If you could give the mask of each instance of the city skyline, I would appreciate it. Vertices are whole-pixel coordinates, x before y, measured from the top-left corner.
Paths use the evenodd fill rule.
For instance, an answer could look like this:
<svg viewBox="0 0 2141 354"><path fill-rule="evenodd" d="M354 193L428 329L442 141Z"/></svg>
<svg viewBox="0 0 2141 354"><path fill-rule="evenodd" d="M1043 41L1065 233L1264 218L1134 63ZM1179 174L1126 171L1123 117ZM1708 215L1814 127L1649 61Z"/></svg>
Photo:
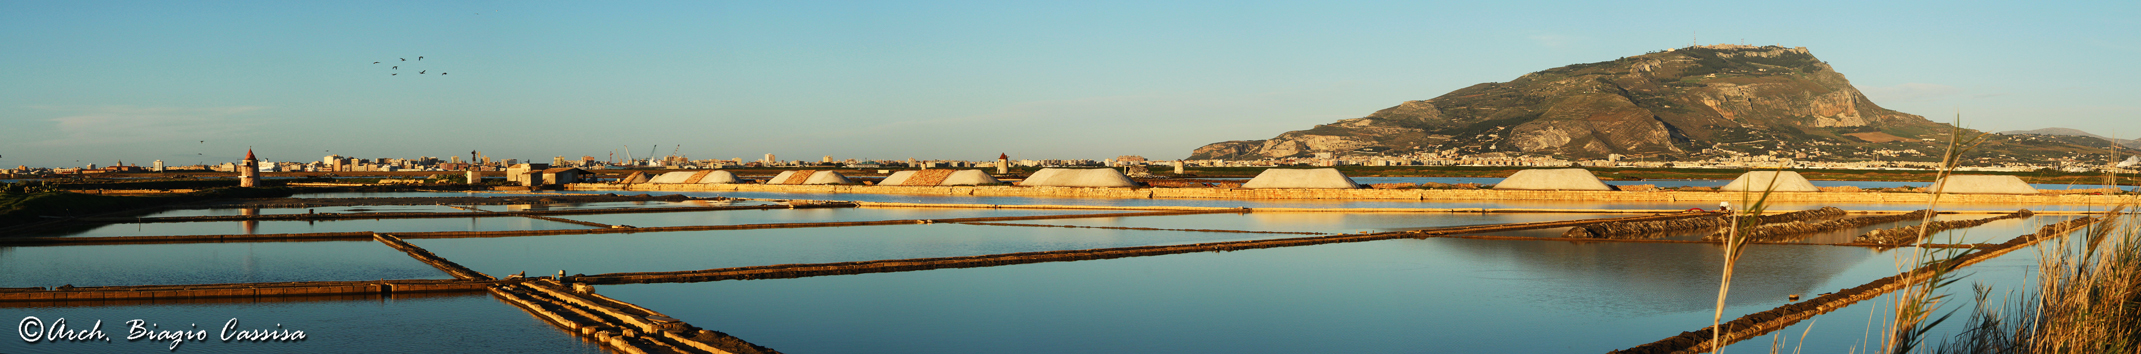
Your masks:
<svg viewBox="0 0 2141 354"><path fill-rule="evenodd" d="M1960 111L1966 127L1994 131L2065 127L2128 139L2141 77L2122 64L2141 47L2130 20L2141 5L2127 2L2040 4L1972 3L1907 4L1824 2L1775 7L1763 4L1413 3L1321 3L1314 5L1211 3L998 4L994 3L644 3L624 8L564 3L454 3L296 4L245 2L216 5L184 3L0 3L0 42L21 53L0 58L0 117L0 166L71 167L117 161L215 164L237 160L249 146L276 161L306 161L329 155L376 157L446 156L474 149L502 158L540 161L627 149L640 156L678 153L696 159L752 158L764 154L880 159L989 160L999 153L1030 159L1101 159L1125 154L1176 160L1206 142L1264 138L1481 83L1507 81L1529 72L1700 43L1776 44L1807 47L1847 76L1878 105L1940 121Z"/></svg>

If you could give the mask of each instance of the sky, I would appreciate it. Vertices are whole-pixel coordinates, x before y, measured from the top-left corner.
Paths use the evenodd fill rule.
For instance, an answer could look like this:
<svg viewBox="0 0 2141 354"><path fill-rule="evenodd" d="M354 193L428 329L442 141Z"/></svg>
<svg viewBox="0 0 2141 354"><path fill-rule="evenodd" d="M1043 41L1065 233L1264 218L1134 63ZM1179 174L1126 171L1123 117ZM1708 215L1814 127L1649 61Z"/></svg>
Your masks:
<svg viewBox="0 0 2141 354"><path fill-rule="evenodd" d="M922 2L702 1L666 2L194 2L0 1L0 166L61 167L161 160L174 165L232 162L250 148L273 161L316 161L329 154L363 158L484 155L542 161L558 156L684 155L694 159L821 158L987 160L1006 152L1015 159L1103 159L1125 154L1176 160L1207 143L1267 138L1488 82L1564 65L1611 60L1700 42L1807 47L1883 107L1988 131L2066 127L2130 139L2141 131L2141 1L2044 2L1906 1L1529 1L1273 2L1227 1Z"/></svg>

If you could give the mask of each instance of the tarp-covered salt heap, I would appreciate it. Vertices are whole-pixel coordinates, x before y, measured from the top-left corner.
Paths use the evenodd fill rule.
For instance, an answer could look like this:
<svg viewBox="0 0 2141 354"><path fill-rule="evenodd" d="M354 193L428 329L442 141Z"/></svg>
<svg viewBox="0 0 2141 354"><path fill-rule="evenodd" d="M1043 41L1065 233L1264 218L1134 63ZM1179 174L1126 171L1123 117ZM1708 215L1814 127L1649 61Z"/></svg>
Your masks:
<svg viewBox="0 0 2141 354"><path fill-rule="evenodd" d="M618 180L618 183L627 184L633 184L648 183L649 178L645 172L634 172Z"/></svg>
<svg viewBox="0 0 2141 354"><path fill-rule="evenodd" d="M1496 184L1494 189L1501 190L1560 190L1583 191L1608 191L1613 189L1601 181L1594 175L1586 170L1578 168L1566 169L1541 169L1521 170L1504 179L1501 183Z"/></svg>
<svg viewBox="0 0 2141 354"><path fill-rule="evenodd" d="M655 184L683 184L687 180L691 179L697 172L685 171L673 171L657 175L649 179L646 183Z"/></svg>
<svg viewBox="0 0 2141 354"><path fill-rule="evenodd" d="M1120 172L1110 168L1081 169L1045 168L1032 174L1017 184L1023 186L1085 187L1135 187L1136 183Z"/></svg>
<svg viewBox="0 0 2141 354"><path fill-rule="evenodd" d="M891 186L964 186L1001 184L1001 182L979 170L959 170L926 169L917 171L897 171L886 178L878 185Z"/></svg>
<svg viewBox="0 0 2141 354"><path fill-rule="evenodd" d="M1951 175L1939 181L1928 187L1928 191L1932 193L1967 194L2039 194L2037 190L2016 176L2006 175Z"/></svg>
<svg viewBox="0 0 2141 354"><path fill-rule="evenodd" d="M1265 170L1249 181L1243 184L1241 188L1262 189L1356 189L1361 187L1348 177L1336 169L1331 168L1315 169L1274 169Z"/></svg>
<svg viewBox="0 0 2141 354"><path fill-rule="evenodd" d="M1819 190L1808 180L1795 171L1752 171L1743 174L1720 189L1724 191L1733 192L1762 192L1766 191L1787 192L1818 192Z"/></svg>
<svg viewBox="0 0 2141 354"><path fill-rule="evenodd" d="M798 170L796 171L785 171L767 180L764 184L775 185L837 185L854 184L838 172L830 171Z"/></svg>
<svg viewBox="0 0 2141 354"><path fill-rule="evenodd" d="M650 179L645 183L658 184L717 184L740 183L733 173L726 171L674 171L661 174Z"/></svg>

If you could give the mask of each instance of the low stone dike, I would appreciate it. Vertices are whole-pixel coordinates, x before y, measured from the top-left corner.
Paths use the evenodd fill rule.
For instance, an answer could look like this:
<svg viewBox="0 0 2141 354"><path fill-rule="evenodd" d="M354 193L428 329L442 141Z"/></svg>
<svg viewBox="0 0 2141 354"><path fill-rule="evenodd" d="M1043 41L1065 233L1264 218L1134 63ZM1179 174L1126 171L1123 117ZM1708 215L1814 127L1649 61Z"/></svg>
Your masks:
<svg viewBox="0 0 2141 354"><path fill-rule="evenodd" d="M1681 233L1711 229L1722 230L1731 224L1731 220L1721 213L1704 213L1712 216L1706 217L1653 221L1593 224L1571 229L1564 233L1563 237L1569 238L1644 239L1671 236ZM1847 213L1843 210L1832 207L1747 217L1756 219L1753 223L1760 225L1839 217Z"/></svg>
<svg viewBox="0 0 2141 354"><path fill-rule="evenodd" d="M617 195L554 194L550 195L460 197L391 197L369 198L292 198L236 199L199 203L187 207L200 208L297 208L331 206L402 205L539 205L543 204L648 201L728 200L724 198L701 198L678 195Z"/></svg>
<svg viewBox="0 0 2141 354"><path fill-rule="evenodd" d="M1036 227L1059 228L1080 228L1122 230L1155 231L1199 232L1218 233L1235 233L1268 234L1317 235L1325 235L1330 233L1306 232L1262 231L1240 230L1196 229L1180 229L1133 227L1094 226L1074 225L1025 224L1015 223L967 222L962 224L972 225L991 226Z"/></svg>
<svg viewBox="0 0 2141 354"><path fill-rule="evenodd" d="M1892 245L1916 243L1921 236L1929 236L1947 230L1974 227L1995 221L2029 217L2035 215L2030 210L2024 209L2009 214L1970 220L1948 221L1935 221L1928 224L1914 225L1888 229L1877 230L1858 236L1855 240L1859 242Z"/></svg>
<svg viewBox="0 0 2141 354"><path fill-rule="evenodd" d="M1728 345L1745 339L1758 337L1789 326L1806 319L1842 308L1857 302L1878 297L1911 284L1926 282L1936 271L1953 270L1990 259L2052 237L2061 237L2099 223L2104 217L2083 217L2040 228L2036 233L2019 236L1994 247L1983 248L1940 262L1854 287L1765 311L1746 315L1715 327L1708 327L1628 349L1608 352L1615 354L1645 354L1698 353L1708 351L1715 345ZM1718 328L1726 329L1719 337L1719 342L1711 343L1712 333ZM2115 210L2104 215L2116 215L2119 211Z"/></svg>
<svg viewBox="0 0 2141 354"><path fill-rule="evenodd" d="M500 299L520 307L564 330L593 340L614 351L626 353L710 353L775 354L779 351L750 343L725 333L698 328L682 321L648 309L595 294L592 287L582 284L565 285L553 279L541 278L492 288L491 292Z"/></svg>
<svg viewBox="0 0 2141 354"><path fill-rule="evenodd" d="M775 185L753 184L612 184L584 183L565 185L566 190L603 191L749 192L893 194L915 195L1043 197L1141 199L1160 198L1257 200L1264 199L1401 200L1466 201L1561 201L1626 203L1739 202L1748 197L1737 192L1658 191L1644 192L1605 191L1457 190L1353 189L1253 189L1231 188L1104 188L993 186L944 186ZM1931 203L1933 195L1924 193L1775 192L1767 198L1770 203L1860 204ZM1939 197L1941 204L2116 205L2122 197L2114 195L1980 195L1950 194Z"/></svg>
<svg viewBox="0 0 2141 354"><path fill-rule="evenodd" d="M1873 225L1911 220L1922 220L1931 210L1919 210L1902 214L1862 216L1817 222L1796 221L1759 227L1746 233L1750 240L1772 242L1788 242L1796 240L1807 234L1857 228ZM1723 241L1727 236L1719 232L1705 237L1705 241Z"/></svg>
<svg viewBox="0 0 2141 354"><path fill-rule="evenodd" d="M1062 219L1154 216L1249 212L1249 209L1224 208L1218 209L1116 213L1048 215L1035 216L934 219L914 219L844 222L790 223L653 227L621 227L580 229L487 231L397 232L395 236L406 239L445 238L479 238L595 234L624 234L654 232L699 231L894 225ZM147 244L246 242L324 241L372 240L375 231L349 232L286 234L90 237L0 237L0 246Z"/></svg>
<svg viewBox="0 0 2141 354"><path fill-rule="evenodd" d="M486 281L495 280L494 277L475 271L438 256L420 247L410 244L395 236L386 234L375 234L374 239L390 247L404 252L419 261L432 266L458 279L465 280L477 280Z"/></svg>
<svg viewBox="0 0 2141 354"><path fill-rule="evenodd" d="M1676 214L1647 216L1487 225L1448 227L1412 231L1341 235L1172 245L1032 252L971 256L806 264L776 265L665 272L617 273L565 277L566 281L601 284L696 282L727 280L798 278L805 277L999 266L1023 264L1124 258L1202 252L1216 252L1409 238L1441 237L1446 235L1575 226L1600 222L1654 220L1692 217L1700 214Z"/></svg>

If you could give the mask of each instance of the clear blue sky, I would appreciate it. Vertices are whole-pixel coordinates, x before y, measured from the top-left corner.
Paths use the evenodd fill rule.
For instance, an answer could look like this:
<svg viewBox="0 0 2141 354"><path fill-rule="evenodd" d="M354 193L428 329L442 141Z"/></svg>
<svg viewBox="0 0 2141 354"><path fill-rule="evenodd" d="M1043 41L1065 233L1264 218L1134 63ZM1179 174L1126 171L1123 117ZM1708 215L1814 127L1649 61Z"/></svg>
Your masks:
<svg viewBox="0 0 2141 354"><path fill-rule="evenodd" d="M1947 122L1960 109L1967 127L1990 130L2068 127L2131 138L2141 134L2141 2L1996 2L1770 1L1749 3L1468 1L1460 2L897 2L701 1L615 5L585 2L6 2L0 9L0 164L57 167L162 159L175 164L233 161L250 145L272 161L315 160L328 154L362 157L454 156L480 149L493 156L527 159L645 151L654 144L698 159L779 155L783 158L988 159L1003 151L1016 158L1184 157L1196 146L1224 140L1261 139L1486 82L1506 81L1532 71L1685 46L1691 42L1802 45L1846 75L1879 105Z"/></svg>

